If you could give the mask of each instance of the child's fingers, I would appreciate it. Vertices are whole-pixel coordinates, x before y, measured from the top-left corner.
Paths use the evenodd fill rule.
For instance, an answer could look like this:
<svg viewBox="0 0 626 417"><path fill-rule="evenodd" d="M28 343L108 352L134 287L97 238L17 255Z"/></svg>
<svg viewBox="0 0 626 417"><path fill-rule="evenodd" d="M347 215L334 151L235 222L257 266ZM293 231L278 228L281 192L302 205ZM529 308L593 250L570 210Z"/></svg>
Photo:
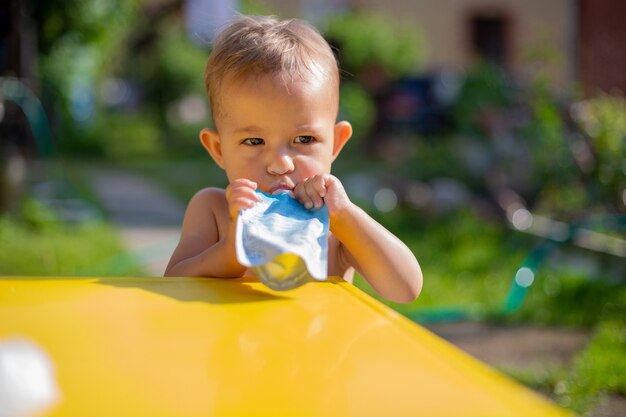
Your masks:
<svg viewBox="0 0 626 417"><path fill-rule="evenodd" d="M228 203L230 216L234 219L236 218L240 210L244 209L251 208L259 201L259 198L255 191L257 187L256 183L246 179L238 179L230 183L226 190L226 198Z"/></svg>
<svg viewBox="0 0 626 417"><path fill-rule="evenodd" d="M234 213L238 213L240 210L254 207L256 201L251 199L247 197L238 197L230 201L229 207L231 212Z"/></svg>
<svg viewBox="0 0 626 417"><path fill-rule="evenodd" d="M257 202L257 198L251 198L248 196L232 196L228 201L229 211L230 217L234 220L236 219L240 211L244 209L249 209L255 206Z"/></svg>
<svg viewBox="0 0 626 417"><path fill-rule="evenodd" d="M257 183L250 180L244 178L240 178L240 179L233 180L228 186L226 190L227 190L227 194L230 189L246 188L253 190L257 190Z"/></svg>
<svg viewBox="0 0 626 417"><path fill-rule="evenodd" d="M327 190L327 186L326 181L329 176L325 175L318 175L312 178L312 185L314 189L319 197L324 198L326 195Z"/></svg>
<svg viewBox="0 0 626 417"><path fill-rule="evenodd" d="M308 209L317 208L321 208L324 203L323 198L326 194L324 177L320 175L316 175L307 179L297 186L294 193L299 201Z"/></svg>
<svg viewBox="0 0 626 417"><path fill-rule="evenodd" d="M293 191L295 197L305 208L309 209L313 207L313 203L306 192L305 187L306 180L296 185Z"/></svg>
<svg viewBox="0 0 626 417"><path fill-rule="evenodd" d="M226 197L229 202L233 199L241 197L246 197L250 199L255 201L259 201L259 197L253 189L246 187L240 187L236 188L232 188L227 190Z"/></svg>
<svg viewBox="0 0 626 417"><path fill-rule="evenodd" d="M340 180L332 175L327 175L325 178L326 196L324 200L330 214L332 215L347 207L351 204L350 200Z"/></svg>
<svg viewBox="0 0 626 417"><path fill-rule="evenodd" d="M238 196L242 194L251 196L258 200L258 196L256 196L255 191L257 187L256 183L246 179L237 179L230 183L226 189L226 197L229 201L232 195Z"/></svg>
<svg viewBox="0 0 626 417"><path fill-rule="evenodd" d="M257 194L252 190L248 189L237 189L232 191L227 199L229 205L233 205L237 201L249 201L251 205L259 201Z"/></svg>
<svg viewBox="0 0 626 417"><path fill-rule="evenodd" d="M324 186L325 190L326 190L331 187L338 183L340 184L336 177L335 177L332 175L326 175L324 178Z"/></svg>

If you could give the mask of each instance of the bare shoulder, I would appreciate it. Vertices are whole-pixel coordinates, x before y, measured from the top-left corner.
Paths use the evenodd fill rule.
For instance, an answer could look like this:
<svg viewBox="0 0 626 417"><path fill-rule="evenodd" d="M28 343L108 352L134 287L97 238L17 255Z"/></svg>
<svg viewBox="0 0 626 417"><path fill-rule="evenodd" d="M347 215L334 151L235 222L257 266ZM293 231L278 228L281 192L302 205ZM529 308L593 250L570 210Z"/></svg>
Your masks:
<svg viewBox="0 0 626 417"><path fill-rule="evenodd" d="M187 207L183 221L180 239L178 244L170 260L168 268L180 261L196 255L217 243L226 232L228 225L228 207L224 190L217 188L205 188L196 193L191 199Z"/></svg>
<svg viewBox="0 0 626 417"><path fill-rule="evenodd" d="M200 233L206 236L207 232L213 232L217 233L215 239L218 240L224 227L223 223L228 221L228 206L225 194L225 190L211 187L200 190L192 197L188 205L183 222L182 235L191 235Z"/></svg>
<svg viewBox="0 0 626 417"><path fill-rule="evenodd" d="M212 187L208 187L200 190L191 198L189 205L209 205L214 206L223 204L226 205L226 201L225 190L221 188Z"/></svg>

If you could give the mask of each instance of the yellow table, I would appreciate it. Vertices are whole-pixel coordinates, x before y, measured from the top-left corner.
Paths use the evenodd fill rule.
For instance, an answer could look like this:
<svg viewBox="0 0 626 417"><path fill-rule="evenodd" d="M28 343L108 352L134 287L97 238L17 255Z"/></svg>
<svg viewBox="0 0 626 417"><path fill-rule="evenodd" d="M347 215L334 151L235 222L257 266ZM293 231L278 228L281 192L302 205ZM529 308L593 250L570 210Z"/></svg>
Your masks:
<svg viewBox="0 0 626 417"><path fill-rule="evenodd" d="M477 417L500 416L563 416L569 414L525 388L499 374L340 279L311 283L292 291L278 293L249 278L234 280L179 278L63 278L5 277L0 279L0 341L24 337L45 350L54 364L62 398L44 416L381 416Z"/></svg>

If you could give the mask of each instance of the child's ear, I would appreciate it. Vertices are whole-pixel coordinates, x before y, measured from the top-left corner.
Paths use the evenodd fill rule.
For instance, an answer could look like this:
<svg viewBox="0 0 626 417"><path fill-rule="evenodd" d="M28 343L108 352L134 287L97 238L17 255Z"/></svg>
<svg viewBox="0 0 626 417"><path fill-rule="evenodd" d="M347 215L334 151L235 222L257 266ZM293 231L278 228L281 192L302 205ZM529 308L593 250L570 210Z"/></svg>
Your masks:
<svg viewBox="0 0 626 417"><path fill-rule="evenodd" d="M215 130L207 128L203 128L200 133L200 141L203 146L211 156L217 164L219 166L224 169L222 158L222 153L221 144L218 132Z"/></svg>
<svg viewBox="0 0 626 417"><path fill-rule="evenodd" d="M350 123L346 121L341 121L336 124L334 128L333 160L339 155L341 150L350 138L352 135L352 127Z"/></svg>

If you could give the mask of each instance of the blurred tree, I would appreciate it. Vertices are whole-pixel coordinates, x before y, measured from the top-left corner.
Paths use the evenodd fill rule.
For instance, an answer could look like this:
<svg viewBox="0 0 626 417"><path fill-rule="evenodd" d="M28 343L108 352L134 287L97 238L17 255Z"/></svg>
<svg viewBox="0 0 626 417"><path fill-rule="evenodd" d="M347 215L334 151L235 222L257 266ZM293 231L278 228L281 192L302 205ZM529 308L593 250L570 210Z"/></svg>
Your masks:
<svg viewBox="0 0 626 417"><path fill-rule="evenodd" d="M115 65L118 49L135 17L139 0L29 0L30 15L37 29L37 37L39 56L39 75L42 85L42 95L53 118L57 123L60 130L56 136L62 139L62 148L79 135L80 123L88 123L94 115L95 110L96 82Z"/></svg>
<svg viewBox="0 0 626 417"><path fill-rule="evenodd" d="M340 101L340 119L350 121L353 128L353 139L348 143L352 146L361 142L372 126L375 119L376 109L373 101L362 87L357 83L348 81L341 84Z"/></svg>
<svg viewBox="0 0 626 417"><path fill-rule="evenodd" d="M403 24L382 15L363 13L346 13L329 18L325 32L327 39L339 49L339 60L343 69L357 76L372 66L381 66L390 77L398 77L415 74L419 71L424 58L424 43L420 31L414 26L407 23Z"/></svg>
<svg viewBox="0 0 626 417"><path fill-rule="evenodd" d="M573 119L584 138L574 142L572 148L573 155L581 172L582 177L586 179L587 184L593 187L591 191L594 196L602 200L611 208L626 213L626 99L621 95L608 95L602 93L596 97L577 103L573 106Z"/></svg>
<svg viewBox="0 0 626 417"><path fill-rule="evenodd" d="M57 110L63 139L62 147L65 151L94 153L117 158L124 156L124 143L128 143L128 155L156 155L167 145L179 146L181 140L195 144L203 104L191 111L195 124L188 121L189 117L176 117L181 108L188 113L190 105L198 104L200 100L186 100L187 96L203 94L203 73L207 52L189 41L186 35L182 15L182 0L155 2L117 0L53 1L32 0L34 21L40 29L39 34L41 48L40 73L50 107ZM132 95L130 103L121 103L102 97L111 93L112 86Z"/></svg>
<svg viewBox="0 0 626 417"><path fill-rule="evenodd" d="M526 86L514 84L509 76L497 67L487 64L480 64L468 72L457 101L452 108L460 140L461 150L471 150L462 159L471 160L471 153L479 152L483 167L479 173L482 183L476 191L486 190L504 212L521 204L526 206L531 210L566 220L586 216L594 212L626 211L624 168L626 164L626 101L623 96L602 95L572 104L570 90L553 91L546 75L545 66L538 65Z"/></svg>
<svg viewBox="0 0 626 417"><path fill-rule="evenodd" d="M137 0L29 0L32 18L38 29L37 33L38 49L43 56L49 56L58 46L58 42L68 37L78 37L80 42L84 44L101 44L111 37L111 31L126 23L130 13L134 10L138 2Z"/></svg>
<svg viewBox="0 0 626 417"><path fill-rule="evenodd" d="M208 115L204 109L205 104L203 76L208 52L193 43L188 39L181 20L175 19L165 19L160 22L153 22L158 35L140 48L131 48L132 53L127 56L124 70L127 76L137 81L142 87L143 95L143 105L157 117L158 125L168 146L174 149L184 147L190 143L197 144L197 135L202 123L207 123ZM191 122L184 123L185 115L179 116L180 112L178 106L185 102L200 108L200 117L192 118ZM189 97L195 97L203 100L184 100ZM186 112L184 107L182 113Z"/></svg>
<svg viewBox="0 0 626 417"><path fill-rule="evenodd" d="M514 87L505 71L497 65L485 62L480 62L468 71L456 101L451 109L457 129L464 134L485 138L489 133L485 131L485 125L484 121L485 113L497 109L504 109L510 107L513 103L515 94Z"/></svg>
<svg viewBox="0 0 626 417"><path fill-rule="evenodd" d="M403 24L392 20L388 17L380 14L355 12L331 16L326 23L324 34L329 43L335 47L339 63L346 81L342 89L342 113L354 123L355 139L367 139L366 146L357 148L372 153L378 153L379 147L377 143L381 141L380 131L383 124L383 110L387 98L396 80L419 73L424 56L424 43L420 32L417 27L408 23Z"/></svg>

